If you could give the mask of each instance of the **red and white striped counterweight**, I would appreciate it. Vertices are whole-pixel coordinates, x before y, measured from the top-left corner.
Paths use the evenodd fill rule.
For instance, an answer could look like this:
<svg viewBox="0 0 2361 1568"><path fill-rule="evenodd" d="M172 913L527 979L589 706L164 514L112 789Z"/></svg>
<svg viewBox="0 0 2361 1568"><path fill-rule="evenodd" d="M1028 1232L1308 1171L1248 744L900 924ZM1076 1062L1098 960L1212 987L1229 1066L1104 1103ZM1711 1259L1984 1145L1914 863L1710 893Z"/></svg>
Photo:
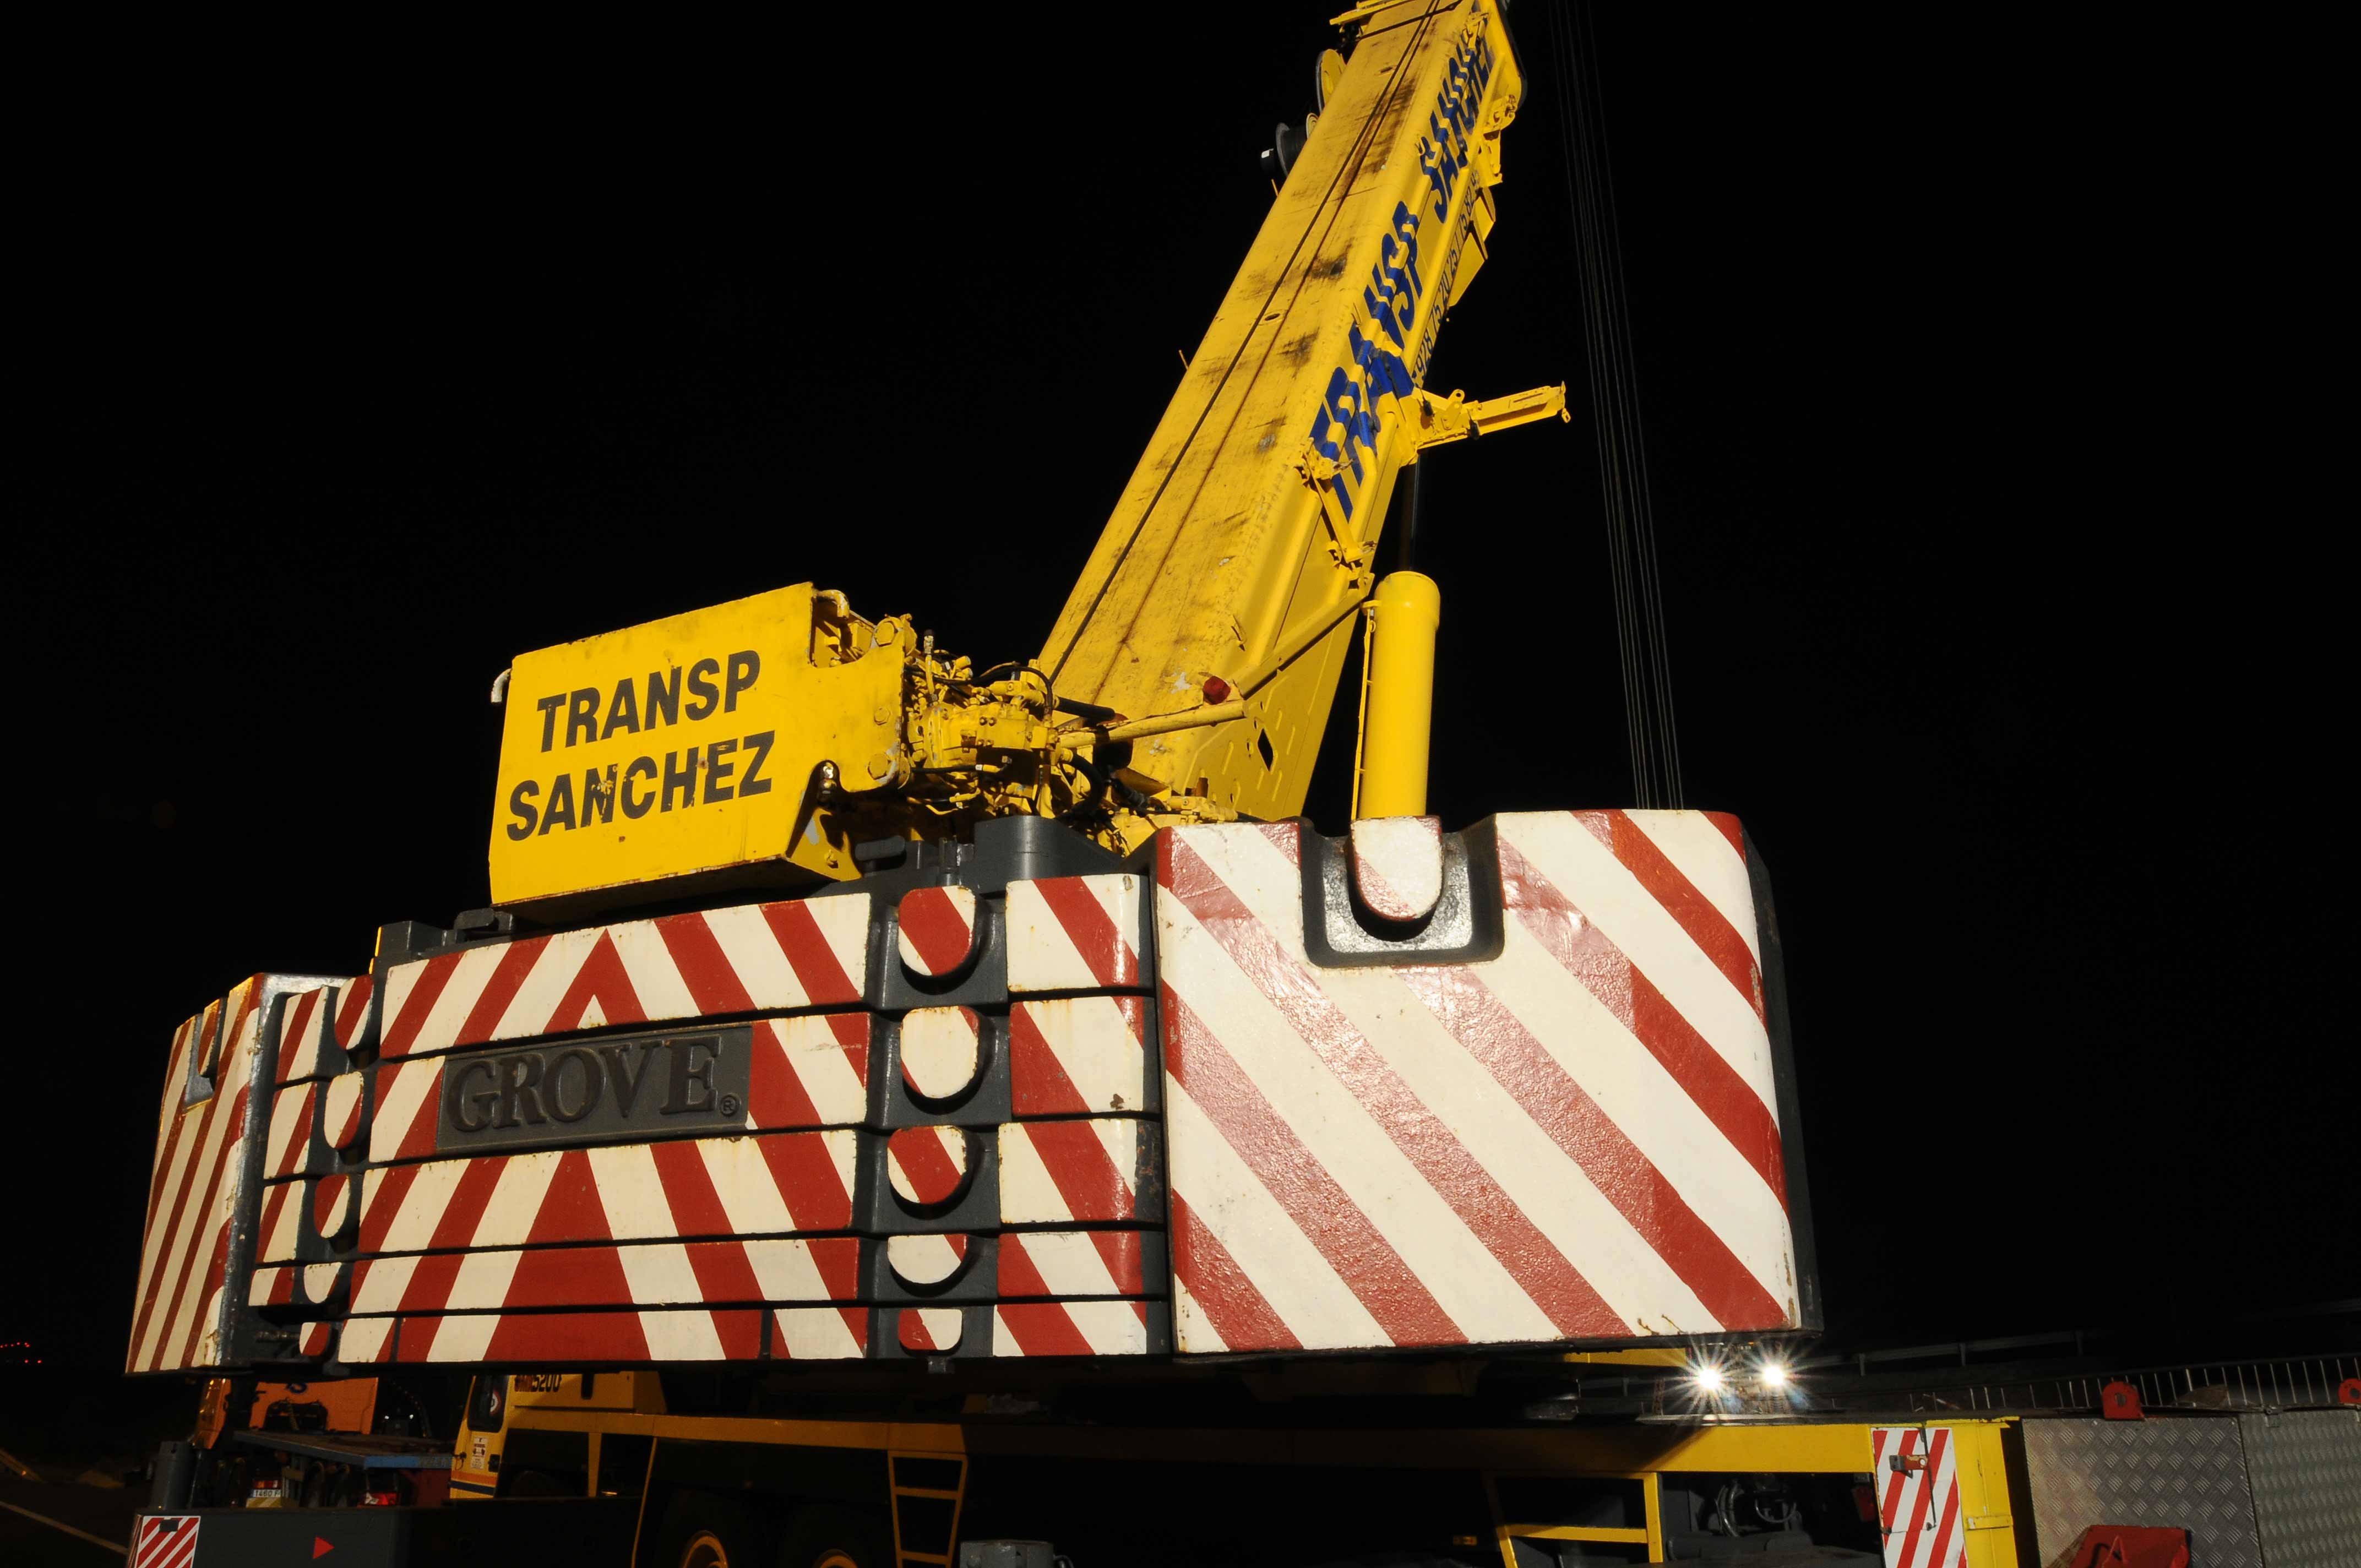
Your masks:
<svg viewBox="0 0 2361 1568"><path fill-rule="evenodd" d="M1466 949L1489 915L1498 927L1480 950L1421 955L1414 937L1334 951L1323 922L1353 939L1350 911L1307 905L1306 837L1299 824L1184 827L1159 839L1158 934L1176 1290L1176 1349L1180 1354L1623 1340L1795 1328L1802 1319L1751 878L1736 821L1697 812L1505 814L1466 839ZM1444 898L1443 877L1397 863L1387 882L1420 888L1430 910ZM1389 846L1398 860L1415 860L1416 835Z"/></svg>
<svg viewBox="0 0 2361 1568"><path fill-rule="evenodd" d="M180 1032L161 1116L130 1369L407 1362L615 1365L674 1361L1227 1354L1610 1343L1792 1329L1808 1317L1779 1121L1784 1074L1752 866L1735 821L1704 813L1612 811L1507 815L1452 836L1429 818L1365 822L1334 843L1297 824L1188 826L1159 836L1151 867L996 881L954 861L821 894L502 939L390 941L375 973L352 981L258 976Z"/></svg>

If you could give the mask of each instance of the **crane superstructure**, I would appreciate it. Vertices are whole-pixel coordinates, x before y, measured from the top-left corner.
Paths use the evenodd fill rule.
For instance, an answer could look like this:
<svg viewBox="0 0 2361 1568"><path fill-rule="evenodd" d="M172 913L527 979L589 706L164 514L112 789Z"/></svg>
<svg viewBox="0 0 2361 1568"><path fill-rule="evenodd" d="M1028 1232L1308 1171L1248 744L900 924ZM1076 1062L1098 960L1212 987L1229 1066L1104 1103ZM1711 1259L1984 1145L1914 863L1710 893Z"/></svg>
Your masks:
<svg viewBox="0 0 2361 1568"><path fill-rule="evenodd" d="M159 1120L128 1370L337 1378L399 1363L536 1370L516 1390L597 1405L582 1370L723 1364L750 1377L812 1375L803 1363L1093 1368L1148 1378L1226 1357L1666 1346L1793 1333L1816 1321L1776 937L1763 869L1734 817L1684 810L1522 812L1448 832L1423 811L1437 592L1421 575L1375 569L1397 478L1430 446L1565 413L1563 386L1479 402L1426 387L1438 327L1483 266L1522 78L1497 0L1369 0L1319 65L1320 103L1248 254L1039 652L981 669L900 615L871 619L808 583L519 656L493 688L506 713L489 856L493 905L444 926L387 925L366 974L252 976L177 1033ZM1367 635L1352 831L1332 840L1299 818L1352 639ZM655 1374L601 1382L634 1421L662 1417ZM500 1484L464 1432L450 1482L457 1496Z"/></svg>
<svg viewBox="0 0 2361 1568"><path fill-rule="evenodd" d="M857 877L856 842L959 838L983 817L1032 814L1061 821L1121 853L1174 823L1287 818L1300 812L1356 622L1376 596L1378 543L1397 477L1425 446L1564 412L1562 386L1479 403L1423 389L1439 324L1483 265L1501 172L1500 146L1523 85L1497 12L1392 7L1368 12L1349 63L1331 50L1319 73L1323 101L1260 231L1038 655L984 669L942 648L906 616L863 620L837 594L802 587L523 657L511 672L490 862L496 905L578 911L708 884ZM1417 716L1411 753L1379 743L1380 791L1422 810L1424 723ZM1405 631L1433 614L1431 585L1402 579Z"/></svg>

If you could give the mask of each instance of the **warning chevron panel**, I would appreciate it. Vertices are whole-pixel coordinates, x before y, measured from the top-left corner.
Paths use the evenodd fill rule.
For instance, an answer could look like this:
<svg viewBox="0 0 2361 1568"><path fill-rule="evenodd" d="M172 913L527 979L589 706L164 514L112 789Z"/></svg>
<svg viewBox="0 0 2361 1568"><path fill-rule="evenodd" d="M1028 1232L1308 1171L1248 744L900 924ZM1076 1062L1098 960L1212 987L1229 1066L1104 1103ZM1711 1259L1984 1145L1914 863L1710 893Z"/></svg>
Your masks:
<svg viewBox="0 0 2361 1568"><path fill-rule="evenodd" d="M1183 1353L1652 1337L1794 1326L1800 1318L1748 872L1734 821L1695 812L1524 813L1495 818L1503 950L1481 961L1320 967L1307 954L1300 829L1293 824L1180 828L1160 839L1157 904L1179 1349Z"/></svg>
<svg viewBox="0 0 2361 1568"><path fill-rule="evenodd" d="M1966 1528L1961 1517L1957 1451L1950 1428L1873 1429L1874 1475L1879 1522L1885 1568L1966 1568Z"/></svg>
<svg viewBox="0 0 2361 1568"><path fill-rule="evenodd" d="M479 945L392 966L386 975L379 1050L388 1058L591 1028L758 1012L860 1004L869 937L869 899L861 894L736 906Z"/></svg>

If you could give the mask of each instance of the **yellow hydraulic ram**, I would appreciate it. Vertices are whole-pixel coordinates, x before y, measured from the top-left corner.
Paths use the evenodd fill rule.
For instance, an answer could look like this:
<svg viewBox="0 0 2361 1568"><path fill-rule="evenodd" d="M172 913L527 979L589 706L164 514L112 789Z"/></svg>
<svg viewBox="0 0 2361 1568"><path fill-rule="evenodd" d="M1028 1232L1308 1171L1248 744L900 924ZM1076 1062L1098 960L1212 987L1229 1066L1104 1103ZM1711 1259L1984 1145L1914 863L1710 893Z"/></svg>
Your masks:
<svg viewBox="0 0 2361 1568"><path fill-rule="evenodd" d="M1352 814L1356 818L1424 815L1430 752L1435 643L1440 617L1440 591L1432 579L1415 571L1401 571L1381 580L1369 606L1361 738Z"/></svg>

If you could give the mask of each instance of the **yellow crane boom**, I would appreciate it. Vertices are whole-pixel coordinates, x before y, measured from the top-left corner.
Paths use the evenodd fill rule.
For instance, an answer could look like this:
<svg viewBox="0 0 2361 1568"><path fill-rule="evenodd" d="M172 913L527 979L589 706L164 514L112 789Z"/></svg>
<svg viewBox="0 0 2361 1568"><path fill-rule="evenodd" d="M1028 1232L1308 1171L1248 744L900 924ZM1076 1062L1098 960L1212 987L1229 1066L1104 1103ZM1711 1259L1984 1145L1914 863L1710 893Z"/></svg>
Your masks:
<svg viewBox="0 0 2361 1568"><path fill-rule="evenodd" d="M1483 265L1501 169L1500 137L1517 110L1523 86L1496 5L1410 0L1348 13L1360 36L1038 660L1060 691L1132 716L1181 715L1204 706L1208 679L1244 702L1233 718L1144 738L1133 745L1128 770L1163 794L1271 820L1301 811L1359 606L1370 594L1378 540L1398 470L1416 458L1417 399L1442 317Z"/></svg>
<svg viewBox="0 0 2361 1568"><path fill-rule="evenodd" d="M1564 412L1562 386L1479 403L1423 389L1440 322L1484 263L1501 171L1500 140L1524 89L1497 0L1394 0L1336 18L1356 32L1349 61L1331 50L1319 71L1323 101L1263 225L1037 659L979 671L902 619L863 620L838 595L805 585L522 657L511 671L490 854L494 903L559 913L702 886L858 875L853 846L864 840L958 839L984 817L1049 816L1124 853L1172 823L1300 814L1359 611L1402 596L1375 596L1377 544L1398 473L1425 446ZM1386 798L1422 810L1425 713L1417 701L1371 729L1414 739L1388 751L1418 783ZM1371 667L1413 668L1416 635Z"/></svg>

